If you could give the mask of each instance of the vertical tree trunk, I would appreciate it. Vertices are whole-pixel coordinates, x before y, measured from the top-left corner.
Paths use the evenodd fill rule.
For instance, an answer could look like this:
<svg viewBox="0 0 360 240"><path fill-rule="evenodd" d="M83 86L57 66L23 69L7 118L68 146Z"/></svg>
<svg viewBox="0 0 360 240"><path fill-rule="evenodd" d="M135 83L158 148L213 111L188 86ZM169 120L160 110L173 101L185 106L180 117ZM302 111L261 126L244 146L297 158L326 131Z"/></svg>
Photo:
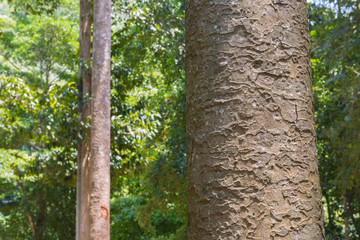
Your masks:
<svg viewBox="0 0 360 240"><path fill-rule="evenodd" d="M344 198L344 221L345 229L344 240L349 240L350 233L349 218L348 203L348 201L345 195Z"/></svg>
<svg viewBox="0 0 360 240"><path fill-rule="evenodd" d="M189 240L226 239L311 239L315 240L324 239L323 219L319 178L317 163L311 77L310 52L306 4L306 0L255 0L249 1L187 0L186 5L186 55L187 126L188 148L188 192Z"/></svg>
<svg viewBox="0 0 360 240"><path fill-rule="evenodd" d="M92 83L91 89L92 94L91 109L91 149L90 172L90 240L105 240L110 239L110 227L109 218L110 211L109 207L110 193L110 63L111 41L111 0L94 0L94 15L93 22L94 26L93 39Z"/></svg>
<svg viewBox="0 0 360 240"><path fill-rule="evenodd" d="M326 193L325 192L324 197L326 201L327 208L327 212L329 220L329 229L333 229L335 228L334 223L333 217L332 215L333 213L330 203L329 195Z"/></svg>
<svg viewBox="0 0 360 240"><path fill-rule="evenodd" d="M80 0L80 58L79 56L80 62L79 74L82 86L79 92L79 107L80 133L82 137L78 147L78 159L77 182L77 200L76 223L76 240L88 240L89 236L89 213L90 183L89 174L90 166L89 168L90 148L90 129L85 127L87 122L88 122L90 114L91 79L90 65L91 61L91 6L92 8L91 0Z"/></svg>
<svg viewBox="0 0 360 240"><path fill-rule="evenodd" d="M35 227L35 240L42 240L43 238L43 231L45 222L46 208L46 201L44 198L42 190L40 188L39 197L39 208L37 216L37 219Z"/></svg>
<svg viewBox="0 0 360 240"><path fill-rule="evenodd" d="M352 207L352 203L350 198L347 198L348 202L347 200L348 216L350 216L353 224L355 228L356 232L358 236L358 239L360 240L360 220L357 218L355 218L354 214L356 214L356 212L354 212L354 208Z"/></svg>

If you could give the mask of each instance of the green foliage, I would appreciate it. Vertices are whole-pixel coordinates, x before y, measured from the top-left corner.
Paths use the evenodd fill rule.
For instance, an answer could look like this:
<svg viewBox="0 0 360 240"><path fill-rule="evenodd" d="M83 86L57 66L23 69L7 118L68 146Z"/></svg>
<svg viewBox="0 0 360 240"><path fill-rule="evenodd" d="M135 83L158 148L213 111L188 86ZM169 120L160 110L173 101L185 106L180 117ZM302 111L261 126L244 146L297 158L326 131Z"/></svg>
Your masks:
<svg viewBox="0 0 360 240"><path fill-rule="evenodd" d="M28 119L30 114L34 111L36 102L32 102L33 98L31 89L22 81L11 77L0 76L0 132L2 136L0 140L0 146L7 148L19 148L29 141L30 130L29 129L31 123Z"/></svg>
<svg viewBox="0 0 360 240"><path fill-rule="evenodd" d="M186 233L186 155L185 124L184 57L184 1L168 1L158 0L156 1L114 1L114 14L112 56L112 75L113 79L112 104L112 117L118 121L112 123L112 140L113 183L117 183L113 188L113 194L124 197L128 194L141 197L144 201L136 207L136 219L145 236L151 236L151 239L185 239ZM162 231L160 226L165 226Z"/></svg>
<svg viewBox="0 0 360 240"><path fill-rule="evenodd" d="M0 239L33 239L28 216L31 216L34 225L37 232L43 232L42 236L46 239L71 239L74 235L74 231L73 227L74 223L75 189L73 186L73 174L71 174L75 167L72 163L61 167L61 162L58 158L62 151L58 150L37 152L30 154L26 151L21 151L0 149L1 170L0 175L0 184L2 191L0 197L1 220ZM68 206L73 206L70 212Z"/></svg>
<svg viewBox="0 0 360 240"><path fill-rule="evenodd" d="M68 11L60 11L57 17L26 15L19 11L13 14L6 13L0 17L0 132L0 190L0 239L73 239L75 235L75 223L76 177L76 163L77 129L78 125L77 114L77 90L76 85L73 81L75 77L78 45L77 40L77 31L73 27L77 25L76 19L62 17ZM29 222L33 223L35 234L34 234Z"/></svg>
<svg viewBox="0 0 360 240"><path fill-rule="evenodd" d="M1 55L6 61L0 64L5 68L0 73L13 76L26 77L30 83L47 91L51 84L60 80L69 80L73 77L76 70L77 60L78 37L77 29L73 27L78 24L63 17L54 18L45 16L26 16L19 13L13 16L16 26L8 24L3 26L2 30L3 38L0 39L0 51Z"/></svg>
<svg viewBox="0 0 360 240"><path fill-rule="evenodd" d="M360 37L358 29L360 17L359 7L355 1L338 0L333 1L335 8L330 8L328 4L322 6L313 4L310 8L310 34L312 43L313 83L318 139L318 149L322 190L326 206L326 230L328 239L338 239L343 238L344 231L342 227L345 217L350 218L351 230L350 238L354 239L360 235L359 214L360 198L359 183L360 171L359 126L360 74L360 59L357 53L360 48ZM349 209L343 209L344 197L348 200Z"/></svg>
<svg viewBox="0 0 360 240"><path fill-rule="evenodd" d="M70 92L76 93L76 89L68 85L51 89L48 98L44 99L41 91L34 90L20 79L0 77L0 86L5 90L0 93L1 131L3 136L0 146L0 183L2 191L0 199L2 224L0 235L6 239L33 239L28 216L32 217L38 233L42 233L43 237L54 239L69 239L75 234L73 229L75 209L75 187L76 183L74 159L77 159L75 150L76 144L74 134L77 125L76 116L76 108L71 110L71 104L77 97ZM73 134L68 124L72 124L74 129ZM68 226L69 231L64 229L64 224ZM57 137L53 137L59 133L64 135Z"/></svg>
<svg viewBox="0 0 360 240"><path fill-rule="evenodd" d="M183 238L176 238L175 235L181 236L178 234L174 234L179 227L183 225L183 219L175 216L174 214L169 213L165 215L161 214L159 211L155 211L151 216L151 223L153 227L153 232L144 229L139 222L139 208L145 204L147 198L141 197L126 197L124 198L117 198L112 200L111 203L111 239L120 240L124 240L131 239L135 240L176 239L185 239Z"/></svg>
<svg viewBox="0 0 360 240"><path fill-rule="evenodd" d="M45 13L50 14L54 12L60 4L61 0L11 0L6 1L12 6L14 7L15 12L20 11L26 11L27 13L34 14L40 14Z"/></svg>
<svg viewBox="0 0 360 240"><path fill-rule="evenodd" d="M144 232L138 223L136 210L144 201L144 199L138 198L129 197L127 198L118 198L111 200L111 239L116 239L120 240L131 239L137 240L143 238Z"/></svg>
<svg viewBox="0 0 360 240"><path fill-rule="evenodd" d="M10 152L14 157L14 164L1 165L0 180L4 190L1 194L1 236L7 239L40 239L74 239L75 189L75 169L78 126L78 108L76 80L78 45L78 25L72 1L53 1L46 5L43 1L20 1L11 1L7 12L1 12L0 23L0 120L0 130L3 137L0 141L0 146L8 159ZM111 219L112 239L186 239L186 165L184 68L184 1L114 1L112 58L111 121L112 150L111 159L112 186ZM36 233L34 237L28 219L30 215L34 221ZM5 175L9 168L14 169L11 174ZM80 127L89 127L87 123L80 123Z"/></svg>

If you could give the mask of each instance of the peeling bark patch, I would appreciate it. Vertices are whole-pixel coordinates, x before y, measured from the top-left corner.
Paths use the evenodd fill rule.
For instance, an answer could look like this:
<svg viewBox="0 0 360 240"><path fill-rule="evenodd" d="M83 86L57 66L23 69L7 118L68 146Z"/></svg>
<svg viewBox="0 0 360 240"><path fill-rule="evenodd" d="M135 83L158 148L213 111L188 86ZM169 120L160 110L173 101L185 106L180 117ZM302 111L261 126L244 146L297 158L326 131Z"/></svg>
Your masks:
<svg viewBox="0 0 360 240"><path fill-rule="evenodd" d="M101 207L101 217L105 220L109 219L108 218L108 210L103 204Z"/></svg>

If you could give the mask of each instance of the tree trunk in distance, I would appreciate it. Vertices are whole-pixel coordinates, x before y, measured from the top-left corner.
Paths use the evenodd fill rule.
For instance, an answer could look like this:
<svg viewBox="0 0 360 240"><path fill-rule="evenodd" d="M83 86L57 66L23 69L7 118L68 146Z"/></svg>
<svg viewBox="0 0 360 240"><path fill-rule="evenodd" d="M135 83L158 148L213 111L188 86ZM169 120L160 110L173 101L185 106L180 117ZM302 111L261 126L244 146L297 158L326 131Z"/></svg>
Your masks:
<svg viewBox="0 0 360 240"><path fill-rule="evenodd" d="M42 240L43 238L43 234L44 226L46 219L46 201L44 198L44 196L42 190L40 190L38 198L39 202L39 208L37 216L37 219L35 227L35 240Z"/></svg>
<svg viewBox="0 0 360 240"><path fill-rule="evenodd" d="M350 230L349 222L349 218L348 213L349 215L348 208L348 201L345 195L344 197L344 223L345 227L344 240L349 240Z"/></svg>
<svg viewBox="0 0 360 240"><path fill-rule="evenodd" d="M348 216L350 216L353 224L355 228L356 232L358 236L358 239L360 240L360 221L356 218L355 218L354 214L354 210L352 206L351 199L349 198L347 198L348 201L347 202Z"/></svg>
<svg viewBox="0 0 360 240"><path fill-rule="evenodd" d="M186 5L186 71L188 167L188 212L189 222L188 235L190 240L227 239L231 240L244 239L261 239L316 240L325 239L316 147L316 138L312 92L309 37L306 0L242 0L238 1L222 0L187 0Z"/></svg>
<svg viewBox="0 0 360 240"><path fill-rule="evenodd" d="M76 221L76 240L88 240L89 236L89 211L90 183L89 174L90 168L89 164L90 158L90 129L86 129L85 124L88 122L90 114L91 79L90 67L91 59L91 6L92 8L91 0L80 0L80 18L79 22L80 28L80 36L79 40L80 44L80 54L79 58L80 62L79 75L82 86L79 92L79 120L84 124L79 124L80 132L82 138L78 146L78 159L77 182L77 198Z"/></svg>
<svg viewBox="0 0 360 240"><path fill-rule="evenodd" d="M330 229L334 229L334 222L332 214L332 211L330 203L329 197L327 193L323 193L325 194L323 195L326 201L327 211L329 222L329 227Z"/></svg>
<svg viewBox="0 0 360 240"><path fill-rule="evenodd" d="M110 196L110 74L111 40L111 0L94 0L93 35L92 81L91 90L92 95L91 104L91 139L90 176L90 231L89 240L106 240L110 239L110 210L109 206Z"/></svg>

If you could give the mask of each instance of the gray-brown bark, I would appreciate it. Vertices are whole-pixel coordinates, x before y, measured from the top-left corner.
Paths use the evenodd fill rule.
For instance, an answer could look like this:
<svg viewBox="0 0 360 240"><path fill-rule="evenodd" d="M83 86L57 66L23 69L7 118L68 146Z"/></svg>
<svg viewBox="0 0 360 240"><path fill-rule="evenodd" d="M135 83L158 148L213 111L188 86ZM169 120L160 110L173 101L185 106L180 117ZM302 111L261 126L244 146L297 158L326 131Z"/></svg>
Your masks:
<svg viewBox="0 0 360 240"><path fill-rule="evenodd" d="M88 122L90 114L91 79L90 65L91 59L91 6L92 8L91 0L80 0L80 36L79 40L80 44L80 54L79 59L80 61L79 76L82 83L81 91L79 91L79 119L82 124L79 124L80 132L82 138L78 147L78 158L77 181L77 198L76 221L76 240L88 240L89 236L89 210L90 186L89 188L90 181L89 177L90 139L90 129L85 127L87 122Z"/></svg>
<svg viewBox="0 0 360 240"><path fill-rule="evenodd" d="M109 223L110 213L109 203L110 197L110 62L111 40L111 0L94 0L94 8L93 23L94 27L93 38L92 78L91 93L92 93L91 108L91 142L90 177L90 229L89 240L106 240L110 239L110 221Z"/></svg>
<svg viewBox="0 0 360 240"><path fill-rule="evenodd" d="M188 157L188 210L189 222L188 235L190 240L227 239L282 239L315 240L324 239L322 208L316 152L316 140L313 109L310 56L306 0L242 0L238 1L222 0L187 0L186 5L186 73Z"/></svg>

